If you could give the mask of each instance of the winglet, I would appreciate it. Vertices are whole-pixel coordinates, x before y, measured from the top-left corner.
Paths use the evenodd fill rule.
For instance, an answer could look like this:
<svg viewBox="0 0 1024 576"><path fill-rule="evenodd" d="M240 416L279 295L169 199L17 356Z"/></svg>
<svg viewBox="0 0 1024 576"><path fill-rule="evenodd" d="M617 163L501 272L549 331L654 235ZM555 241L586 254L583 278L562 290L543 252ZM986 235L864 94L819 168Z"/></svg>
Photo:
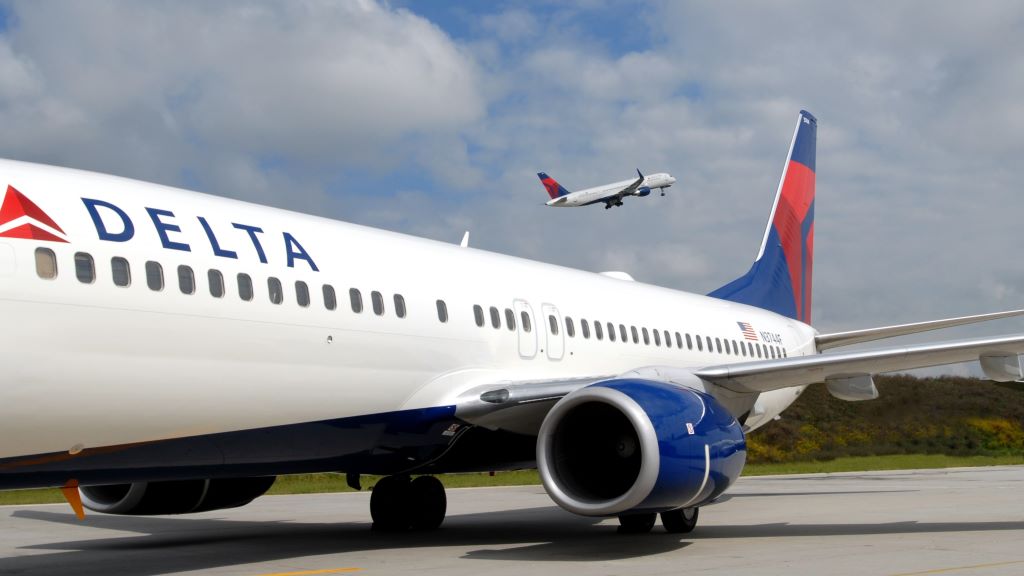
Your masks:
<svg viewBox="0 0 1024 576"><path fill-rule="evenodd" d="M60 489L63 495L72 508L76 516L80 520L85 520L85 515L84 508L82 503L81 496L78 489L78 481L74 479L71 479Z"/></svg>
<svg viewBox="0 0 1024 576"><path fill-rule="evenodd" d="M644 176L639 169L640 168L637 168L637 172L638 176L641 180L645 177Z"/></svg>

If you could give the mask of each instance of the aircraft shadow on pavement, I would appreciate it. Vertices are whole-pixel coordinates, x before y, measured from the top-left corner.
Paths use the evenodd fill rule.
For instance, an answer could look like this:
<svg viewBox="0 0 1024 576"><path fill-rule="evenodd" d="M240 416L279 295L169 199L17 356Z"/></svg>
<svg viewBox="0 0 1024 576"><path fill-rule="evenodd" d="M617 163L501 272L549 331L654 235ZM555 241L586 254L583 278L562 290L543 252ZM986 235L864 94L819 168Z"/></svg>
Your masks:
<svg viewBox="0 0 1024 576"><path fill-rule="evenodd" d="M702 525L691 535L666 534L659 525L648 535L618 535L612 522L597 526L599 520L574 516L551 506L526 509L450 516L438 532L385 533L372 531L367 522L349 522L309 524L287 521L236 521L223 518L89 516L88 527L134 534L37 544L23 548L36 553L0 560L0 574L67 575L70 568L77 575L120 573L129 576L145 576L319 556L407 548L471 547L458 558L472 560L557 561L606 561L650 556L681 550L696 540L739 538L815 537L1016 530L1024 530L1024 522L959 522L937 523L901 522L878 524L814 524ZM11 520L79 524L70 514L34 510L17 510Z"/></svg>
<svg viewBox="0 0 1024 576"><path fill-rule="evenodd" d="M79 540L43 543L22 547L38 553L0 560L0 573L67 576L69 568L77 575L118 573L128 576L145 576L174 572L210 570L221 567L326 555L409 548L450 547L475 548L457 553L464 559L555 561L617 560L670 552L689 545L681 537L662 532L644 536L618 536L615 524L596 526L599 520L575 516L553 507L448 516L440 531L393 533L372 531L368 522L346 522L309 524L291 521L233 521L226 517L210 518L105 516L92 513L85 522L92 537ZM70 514L37 510L17 510L10 521L39 521L77 526L79 522ZM96 538L94 529L126 533Z"/></svg>

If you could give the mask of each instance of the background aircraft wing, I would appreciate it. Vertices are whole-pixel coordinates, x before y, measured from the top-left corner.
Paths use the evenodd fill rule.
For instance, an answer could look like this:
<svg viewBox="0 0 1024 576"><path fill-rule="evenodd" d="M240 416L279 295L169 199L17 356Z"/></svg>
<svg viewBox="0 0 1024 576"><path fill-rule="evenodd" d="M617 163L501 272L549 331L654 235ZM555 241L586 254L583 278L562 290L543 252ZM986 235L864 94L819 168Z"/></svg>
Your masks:
<svg viewBox="0 0 1024 576"><path fill-rule="evenodd" d="M639 168L637 171L638 175L638 179L633 182L632 183L615 194L613 196L620 198L625 197L623 196L631 195L640 187L644 180L644 176L640 173Z"/></svg>
<svg viewBox="0 0 1024 576"><path fill-rule="evenodd" d="M782 388L823 382L831 378L844 378L977 360L981 361L983 370L993 380L1014 380L1020 378L1018 354L1024 353L1024 336L988 338L840 353L835 353L716 366L695 370L694 374L704 380L737 392L764 392ZM1015 378L1005 375L1013 372L1014 362L1019 375ZM1002 373L1000 367L1007 368Z"/></svg>

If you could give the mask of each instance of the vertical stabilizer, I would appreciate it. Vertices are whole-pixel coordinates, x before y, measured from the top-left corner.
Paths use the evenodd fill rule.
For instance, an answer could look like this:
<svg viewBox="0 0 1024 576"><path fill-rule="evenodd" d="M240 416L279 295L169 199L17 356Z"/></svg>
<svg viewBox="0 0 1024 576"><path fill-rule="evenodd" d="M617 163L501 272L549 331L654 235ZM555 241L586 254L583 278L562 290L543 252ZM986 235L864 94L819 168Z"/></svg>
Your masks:
<svg viewBox="0 0 1024 576"><path fill-rule="evenodd" d="M554 179L543 172L539 172L538 176L549 195L552 200L569 194L569 191L562 186Z"/></svg>
<svg viewBox="0 0 1024 576"><path fill-rule="evenodd" d="M763 308L811 324L815 181L816 132L817 122L814 116L801 110L768 223L757 258L746 274L709 294L714 297Z"/></svg>

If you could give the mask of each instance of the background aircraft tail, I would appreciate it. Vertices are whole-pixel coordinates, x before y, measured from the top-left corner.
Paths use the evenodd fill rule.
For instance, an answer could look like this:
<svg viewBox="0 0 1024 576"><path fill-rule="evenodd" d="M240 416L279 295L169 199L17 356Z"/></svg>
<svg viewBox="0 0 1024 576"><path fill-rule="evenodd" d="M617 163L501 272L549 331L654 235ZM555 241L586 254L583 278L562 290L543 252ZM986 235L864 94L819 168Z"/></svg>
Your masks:
<svg viewBox="0 0 1024 576"><path fill-rule="evenodd" d="M811 324L815 181L816 132L817 122L814 116L802 110L799 115L790 150L758 256L748 272L743 276L710 293L714 297L767 309L809 324Z"/></svg>
<svg viewBox="0 0 1024 576"><path fill-rule="evenodd" d="M545 173L541 171L538 176L552 200L553 199L569 194L569 191L563 187L556 181Z"/></svg>

